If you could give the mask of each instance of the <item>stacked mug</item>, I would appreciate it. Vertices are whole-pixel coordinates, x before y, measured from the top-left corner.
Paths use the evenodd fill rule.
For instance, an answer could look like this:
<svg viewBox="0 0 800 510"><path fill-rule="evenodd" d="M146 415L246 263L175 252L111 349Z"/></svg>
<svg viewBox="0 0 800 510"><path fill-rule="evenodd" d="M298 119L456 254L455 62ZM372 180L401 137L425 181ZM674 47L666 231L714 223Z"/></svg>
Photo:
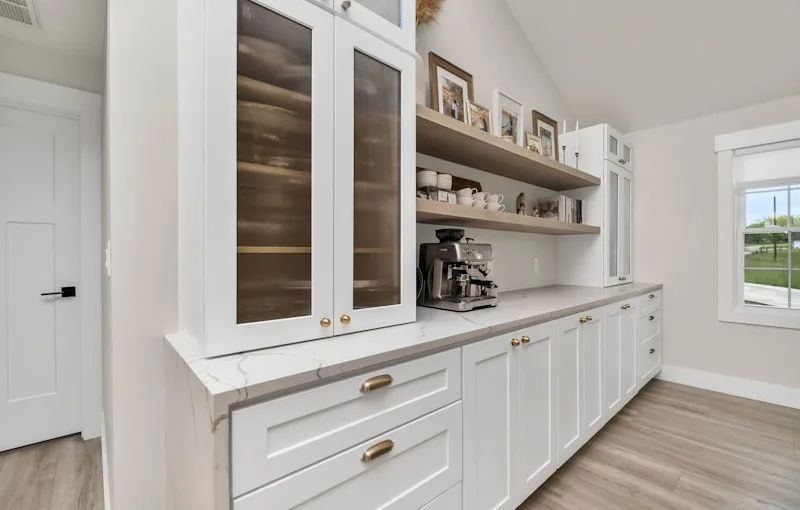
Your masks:
<svg viewBox="0 0 800 510"><path fill-rule="evenodd" d="M457 191L457 201L459 205L501 212L505 210L505 206L502 204L504 197L502 194L484 192L480 192L475 188L464 188Z"/></svg>

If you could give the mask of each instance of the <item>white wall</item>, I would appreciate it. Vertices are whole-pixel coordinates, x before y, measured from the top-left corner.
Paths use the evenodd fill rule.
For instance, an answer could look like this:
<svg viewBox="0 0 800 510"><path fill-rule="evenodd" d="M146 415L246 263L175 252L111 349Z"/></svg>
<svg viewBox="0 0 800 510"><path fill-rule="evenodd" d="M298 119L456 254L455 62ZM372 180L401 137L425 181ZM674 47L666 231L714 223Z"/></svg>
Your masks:
<svg viewBox="0 0 800 510"><path fill-rule="evenodd" d="M108 230L112 243L111 312L110 339L106 338L106 386L107 424L111 424L113 510L157 510L165 508L165 470L163 334L177 329L177 99L176 0L110 0L108 6L107 148L109 213Z"/></svg>
<svg viewBox="0 0 800 510"><path fill-rule="evenodd" d="M635 191L635 268L637 280L664 282L664 364L672 365L800 389L800 371L797 366L800 355L800 332L793 330L717 322L717 189L714 139L717 135L800 119L800 96L781 100L680 123L636 132L631 135L636 150Z"/></svg>
<svg viewBox="0 0 800 510"><path fill-rule="evenodd" d="M43 49L25 42L0 36L0 71L20 76L96 93L104 93L104 68L102 59L84 58Z"/></svg>
<svg viewBox="0 0 800 510"><path fill-rule="evenodd" d="M468 0L448 0L434 22L417 30L417 51L424 59L417 64L417 90L425 95L417 97L417 102L430 106L428 54L432 51L473 75L475 102L491 109L495 87L523 103L525 131L532 131L531 111L535 109L561 122L572 115L544 66L528 42L504 1ZM502 291L556 283L556 242L553 236L520 234L474 229L468 229L466 234L477 241L493 244L498 262L495 266L494 277ZM446 172L479 181L486 190L503 192L506 197L505 203L513 210L516 196L525 191L529 208L533 197L552 195L553 192L418 154L418 166ZM417 228L418 242L435 242L435 226L421 225ZM538 275L533 272L533 257L539 257L540 270Z"/></svg>

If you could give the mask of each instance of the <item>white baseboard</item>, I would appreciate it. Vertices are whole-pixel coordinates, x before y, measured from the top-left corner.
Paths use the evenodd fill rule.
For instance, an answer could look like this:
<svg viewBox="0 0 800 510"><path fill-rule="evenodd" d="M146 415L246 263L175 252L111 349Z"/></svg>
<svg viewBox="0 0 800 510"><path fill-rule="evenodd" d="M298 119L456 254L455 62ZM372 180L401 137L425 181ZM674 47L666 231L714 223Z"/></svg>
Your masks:
<svg viewBox="0 0 800 510"><path fill-rule="evenodd" d="M101 457L103 481L104 505L104 510L111 510L110 483L110 476L108 458L106 436L106 429L104 413L101 413L100 433L101 441Z"/></svg>
<svg viewBox="0 0 800 510"><path fill-rule="evenodd" d="M800 409L800 389L775 385L767 383L739 378L677 366L663 365L661 371L657 376L658 379L717 392L797 409Z"/></svg>

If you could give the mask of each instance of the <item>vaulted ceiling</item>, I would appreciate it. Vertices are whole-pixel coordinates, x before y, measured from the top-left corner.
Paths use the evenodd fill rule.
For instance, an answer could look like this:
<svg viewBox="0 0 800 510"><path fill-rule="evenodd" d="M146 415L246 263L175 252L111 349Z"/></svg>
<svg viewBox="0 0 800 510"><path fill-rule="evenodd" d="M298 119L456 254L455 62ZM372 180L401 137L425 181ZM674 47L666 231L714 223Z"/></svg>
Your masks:
<svg viewBox="0 0 800 510"><path fill-rule="evenodd" d="M527 38L546 66L567 103L585 126L605 121L626 132L675 122L759 103L800 93L800 0L574 0L506 0Z"/></svg>

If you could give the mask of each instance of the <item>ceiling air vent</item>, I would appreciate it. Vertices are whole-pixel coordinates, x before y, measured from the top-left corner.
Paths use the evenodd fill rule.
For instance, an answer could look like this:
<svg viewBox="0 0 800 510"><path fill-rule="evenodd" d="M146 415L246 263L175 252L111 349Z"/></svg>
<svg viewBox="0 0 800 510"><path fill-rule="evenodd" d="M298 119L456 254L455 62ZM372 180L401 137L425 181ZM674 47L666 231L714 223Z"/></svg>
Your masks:
<svg viewBox="0 0 800 510"><path fill-rule="evenodd" d="M17 22L32 27L39 28L39 22L35 7L32 0L0 0L0 19L5 19Z"/></svg>

